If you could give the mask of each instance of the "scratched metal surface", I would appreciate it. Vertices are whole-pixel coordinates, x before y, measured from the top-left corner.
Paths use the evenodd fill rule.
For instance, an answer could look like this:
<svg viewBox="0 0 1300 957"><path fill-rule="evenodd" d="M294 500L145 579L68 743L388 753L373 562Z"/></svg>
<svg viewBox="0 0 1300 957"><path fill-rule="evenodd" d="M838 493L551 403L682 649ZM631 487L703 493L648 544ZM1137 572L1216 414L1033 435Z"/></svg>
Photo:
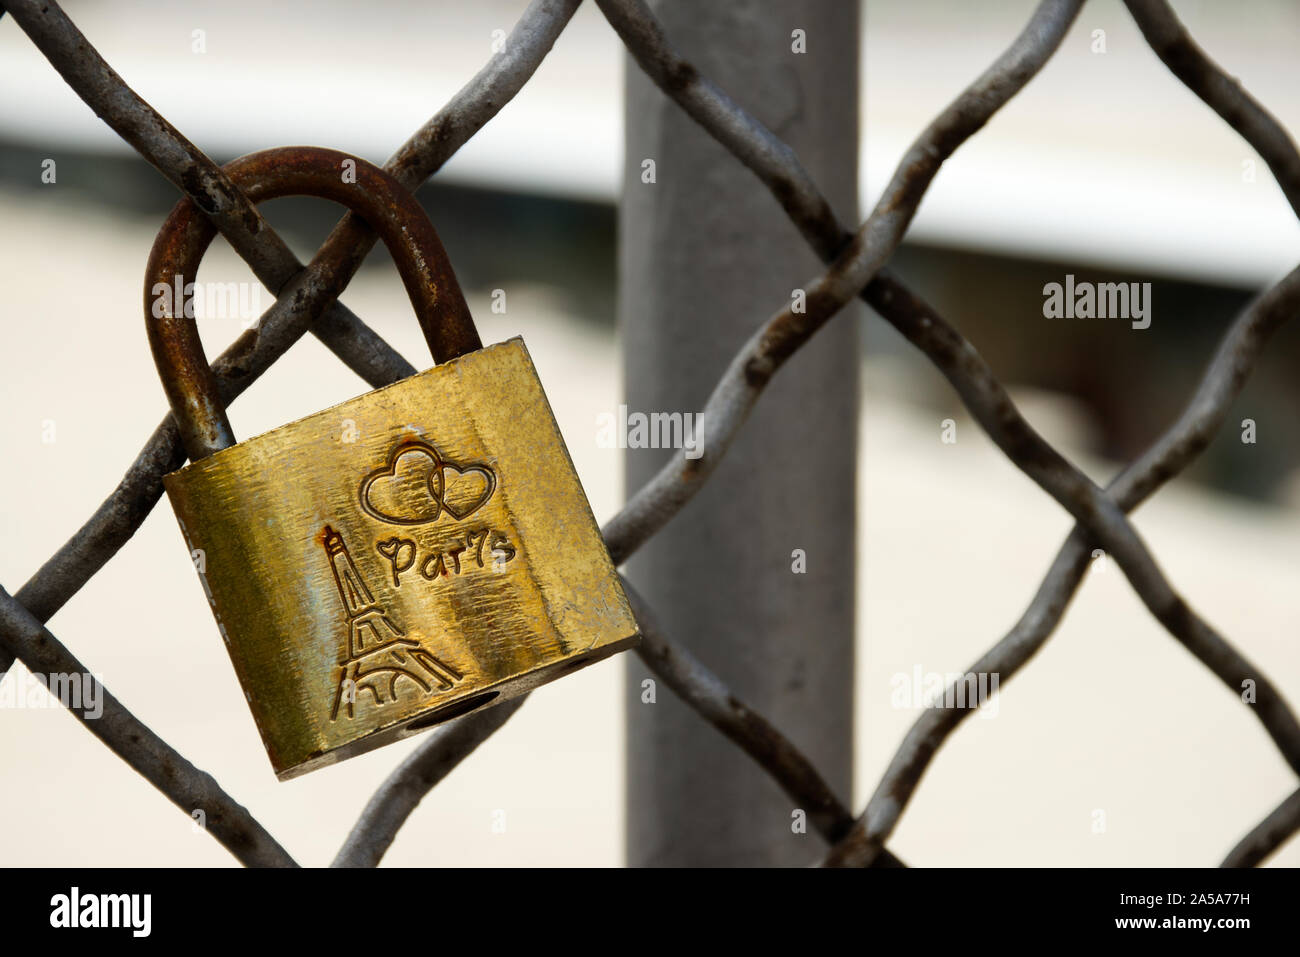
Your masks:
<svg viewBox="0 0 1300 957"><path fill-rule="evenodd" d="M166 477L166 487L274 768L285 779L352 756L522 691L628 646L638 630L523 341L516 337L235 445Z"/></svg>

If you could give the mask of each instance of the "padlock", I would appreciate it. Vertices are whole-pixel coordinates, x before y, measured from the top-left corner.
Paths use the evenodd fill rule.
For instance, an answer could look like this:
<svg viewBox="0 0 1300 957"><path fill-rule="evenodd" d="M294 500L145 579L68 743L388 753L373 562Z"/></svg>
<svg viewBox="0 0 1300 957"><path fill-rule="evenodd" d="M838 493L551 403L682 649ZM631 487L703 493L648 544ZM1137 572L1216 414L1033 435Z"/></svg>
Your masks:
<svg viewBox="0 0 1300 957"><path fill-rule="evenodd" d="M236 444L200 342L188 288L215 230L189 199L176 206L153 245L146 276L145 309L151 347L191 464L164 477L164 484L275 772L282 781L501 701L630 646L639 638L636 624L523 340L482 347L443 247L419 204L394 178L363 160L328 149L291 147L250 154L225 168L254 203L292 193L322 197L346 205L376 230L393 255L437 364L429 370Z"/></svg>

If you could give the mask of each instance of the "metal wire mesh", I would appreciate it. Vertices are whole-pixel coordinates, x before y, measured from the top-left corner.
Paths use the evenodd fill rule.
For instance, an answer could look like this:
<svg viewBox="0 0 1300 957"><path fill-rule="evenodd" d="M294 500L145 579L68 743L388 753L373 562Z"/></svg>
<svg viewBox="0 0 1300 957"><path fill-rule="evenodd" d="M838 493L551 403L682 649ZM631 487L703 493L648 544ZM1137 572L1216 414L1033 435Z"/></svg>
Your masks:
<svg viewBox="0 0 1300 957"><path fill-rule="evenodd" d="M1102 489L1035 432L972 344L885 266L904 236L923 196L943 162L1035 76L1063 40L1084 0L1043 0L1022 32L998 59L924 130L903 157L875 208L854 233L843 228L791 149L677 54L642 0L595 0L639 66L679 106L763 182L828 268L809 284L805 310L782 309L763 323L739 349L705 405L711 440L699 458L675 457L602 530L612 556L619 565L679 511L713 472L773 374L854 296L863 299L936 365L998 448L1076 520L1020 621L969 669L1010 679L1051 637L1098 547L1113 557L1153 617L1235 693L1253 682L1255 714L1291 768L1300 774L1300 724L1279 691L1174 589L1125 515L1189 465L1213 438L1273 332L1300 307L1300 266L1258 297L1231 323L1179 417L1148 449ZM364 222L348 213L305 268L219 168L124 83L53 0L4 0L3 6L73 89L110 127L198 205L278 300L256 324L211 364L227 405L309 330L374 388L410 375L416 370L337 300L376 240ZM897 866L886 844L936 751L977 704L925 711L909 730L864 810L856 817L800 751L771 723L736 699L720 679L660 630L644 600L624 582L644 637L638 652L649 667L706 720L751 756L802 808L830 847L822 863L843 866ZM43 625L127 542L162 495L162 476L185 461L176 425L166 416L105 502L14 596L0 588L0 673L20 658L32 672L89 674L85 666ZM499 53L396 152L384 167L411 191L428 179L526 84L573 15L581 0L532 0ZM95 720L73 707L84 726L187 814L202 808L209 833L245 865L293 866L293 857L233 798L102 689L102 715ZM1125 0L1143 36L1168 69L1257 150L1300 216L1300 152L1280 124L1196 45L1164 0ZM524 704L522 698L456 721L433 733L382 783L333 862L338 866L375 866L421 798ZM1257 865L1300 827L1299 789L1244 837L1223 862L1229 867Z"/></svg>

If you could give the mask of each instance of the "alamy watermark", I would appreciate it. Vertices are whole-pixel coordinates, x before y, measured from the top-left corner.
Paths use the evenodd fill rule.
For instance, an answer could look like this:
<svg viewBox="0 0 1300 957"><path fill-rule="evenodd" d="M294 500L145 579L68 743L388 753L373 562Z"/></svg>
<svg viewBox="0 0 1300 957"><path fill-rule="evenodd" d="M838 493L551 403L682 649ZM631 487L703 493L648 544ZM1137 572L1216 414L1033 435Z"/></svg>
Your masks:
<svg viewBox="0 0 1300 957"><path fill-rule="evenodd" d="M897 709L939 708L978 709L981 717L996 717L999 707L999 673L952 673L924 672L920 664L916 664L911 673L897 672L891 678L891 706Z"/></svg>
<svg viewBox="0 0 1300 957"><path fill-rule="evenodd" d="M184 303L184 318L239 319L244 328L250 328L262 314L260 284L247 282L209 283L185 282L184 276L177 274L172 283L158 282L151 287L153 318L162 318L166 315L176 315L177 304Z"/></svg>
<svg viewBox="0 0 1300 957"><path fill-rule="evenodd" d="M1115 318L1130 319L1132 329L1147 329L1151 323L1151 283L1109 283L1075 282L1074 274L1066 274L1065 283L1049 282L1043 286L1043 315L1047 318Z"/></svg>
<svg viewBox="0 0 1300 957"><path fill-rule="evenodd" d="M83 717L88 720L99 719L103 713L103 689L101 676L77 673L53 673L48 675L16 671L0 680L0 709L48 709L61 707L82 712Z"/></svg>
<svg viewBox="0 0 1300 957"><path fill-rule="evenodd" d="M80 887L72 886L68 894L56 894L51 899L50 926L54 928L114 928L129 929L136 938L149 937L151 932L152 896L147 893L98 894L81 892Z"/></svg>
<svg viewBox="0 0 1300 957"><path fill-rule="evenodd" d="M628 412L627 405L619 405L617 413L601 412L596 417L596 440L598 448L643 449L680 448L687 459L697 459L703 454L704 432L704 413Z"/></svg>

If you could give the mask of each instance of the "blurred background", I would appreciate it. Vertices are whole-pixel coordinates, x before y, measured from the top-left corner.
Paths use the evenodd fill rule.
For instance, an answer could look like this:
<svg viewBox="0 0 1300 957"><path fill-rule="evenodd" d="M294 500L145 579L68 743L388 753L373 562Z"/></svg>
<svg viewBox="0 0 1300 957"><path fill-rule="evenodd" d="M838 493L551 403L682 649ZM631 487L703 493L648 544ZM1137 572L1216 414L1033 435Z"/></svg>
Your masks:
<svg viewBox="0 0 1300 957"><path fill-rule="evenodd" d="M940 173L892 267L975 343L1041 433L1102 483L1155 438L1186 401L1219 337L1246 303L1300 260L1300 226L1257 155L1158 63L1119 2L1090 0L1056 56ZM1095 564L1055 637L1002 694L996 717L968 719L938 754L890 846L913 865L1213 865L1295 786L1294 777L1248 710L1151 619L1115 567ZM94 117L7 16L0 27L0 251L0 379L3 383L0 582L14 593L114 488L165 409L140 318L140 281L149 247L177 192ZM419 193L448 249L486 342L524 334L599 522L622 506L624 452L597 447L596 418L623 400L616 308L617 200L623 176L622 45L594 6L584 4L527 87ZM917 712L890 706L892 675L966 670L1021 614L1072 522L986 440L939 375L873 313L862 320L854 809L860 809ZM65 3L67 12L131 86L217 161L288 142L334 146L381 163L490 58L494 31L510 31L525 2L347 4ZM160 504L131 542L50 623L50 628L142 719L245 804L303 864L328 864L373 789L418 738L282 785L275 782L168 507ZM1300 703L1300 429L1300 325L1277 334L1218 437L1194 467L1138 512L1137 524L1175 588ZM608 661L538 691L524 709L422 802L385 860L390 865L621 864L624 858L623 702L629 694L620 661ZM234 864L232 859L61 710L6 709L0 716L0 810L10 822L0 861L15 864ZM908 144L1022 29L1033 3L865 0L862 20L860 186L865 217ZM1293 51L1300 10L1279 0L1174 3L1191 34L1290 130L1300 129ZM250 436L365 391L364 385L309 335L231 408L236 434ZM1124 321L1042 319L1043 284L1076 280L1152 282L1152 328L1135 334ZM418 367L424 346L387 253L377 249L342 298ZM279 199L263 210L305 262L337 219L335 206ZM256 282L220 239L204 262L201 280ZM237 317L200 322L210 356L242 331ZM1300 842L1292 841L1270 863L1300 864ZM939 443L940 421L957 420L958 444ZM1257 443L1242 444L1240 421L1257 422ZM57 182L42 183L43 160L57 160ZM504 315L489 308L494 289L509 297Z"/></svg>

